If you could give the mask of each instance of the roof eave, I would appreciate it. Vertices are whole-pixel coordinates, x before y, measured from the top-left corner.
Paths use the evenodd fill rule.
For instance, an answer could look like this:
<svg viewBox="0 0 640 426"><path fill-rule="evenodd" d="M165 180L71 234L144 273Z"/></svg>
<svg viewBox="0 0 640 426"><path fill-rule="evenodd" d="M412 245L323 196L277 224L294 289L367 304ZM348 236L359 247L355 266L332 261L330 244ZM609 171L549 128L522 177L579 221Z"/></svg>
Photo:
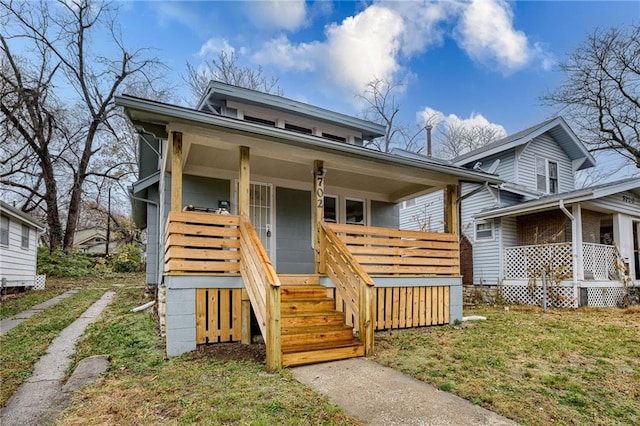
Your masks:
<svg viewBox="0 0 640 426"><path fill-rule="evenodd" d="M186 108L123 95L115 98L116 105L129 109L138 110L162 116L167 123L176 119L229 129L245 133L253 134L296 145L314 148L325 151L337 151L354 156L368 158L376 161L395 164L448 174L464 180L497 184L503 182L498 176L466 169L456 166L441 165L403 158L357 146L318 138L314 136L290 132L284 129L269 127L254 123L206 113Z"/></svg>
<svg viewBox="0 0 640 426"><path fill-rule="evenodd" d="M501 208L479 213L473 216L477 219L489 219L515 215L520 215L557 207L561 201L565 204L569 204L591 200L595 198L593 191L588 190L567 196L556 196L549 198L542 199L519 204L512 206Z"/></svg>

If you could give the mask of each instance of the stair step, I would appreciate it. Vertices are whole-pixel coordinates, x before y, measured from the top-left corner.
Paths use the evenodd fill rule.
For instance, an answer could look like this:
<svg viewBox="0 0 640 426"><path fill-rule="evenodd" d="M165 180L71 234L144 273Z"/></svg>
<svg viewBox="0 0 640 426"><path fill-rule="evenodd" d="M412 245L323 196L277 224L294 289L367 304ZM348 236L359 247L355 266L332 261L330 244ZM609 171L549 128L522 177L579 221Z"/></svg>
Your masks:
<svg viewBox="0 0 640 426"><path fill-rule="evenodd" d="M308 285L291 285L281 286L281 300L299 298L327 298L327 287L319 285Z"/></svg>
<svg viewBox="0 0 640 426"><path fill-rule="evenodd" d="M301 298L290 300L285 299L281 301L281 314L285 315L290 314L316 312L325 312L335 310L335 300L331 298L325 297L323 298Z"/></svg>
<svg viewBox="0 0 640 426"><path fill-rule="evenodd" d="M281 285L319 285L320 281L319 275L309 274L278 274L280 281Z"/></svg>
<svg viewBox="0 0 640 426"><path fill-rule="evenodd" d="M335 324L333 325L326 325L306 327L298 327L282 328L280 339L283 348L293 345L306 345L321 342L332 343L351 341L353 338L353 328L342 324Z"/></svg>
<svg viewBox="0 0 640 426"><path fill-rule="evenodd" d="M318 325L339 324L343 324L343 314L337 311L329 311L325 312L312 312L281 315L281 328L290 327L300 327Z"/></svg>
<svg viewBox="0 0 640 426"><path fill-rule="evenodd" d="M364 345L356 339L339 344L330 344L320 343L305 345L291 346L283 350L282 360L284 365L288 366L292 366L331 361L363 356L365 353Z"/></svg>

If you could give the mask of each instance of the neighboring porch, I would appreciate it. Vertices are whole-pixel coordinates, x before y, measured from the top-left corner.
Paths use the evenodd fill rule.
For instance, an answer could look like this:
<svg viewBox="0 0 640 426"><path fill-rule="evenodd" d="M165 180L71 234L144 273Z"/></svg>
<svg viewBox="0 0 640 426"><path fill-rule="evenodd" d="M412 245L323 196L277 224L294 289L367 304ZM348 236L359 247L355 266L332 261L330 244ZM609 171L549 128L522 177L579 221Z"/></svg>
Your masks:
<svg viewBox="0 0 640 426"><path fill-rule="evenodd" d="M504 279L502 283L502 296L507 303L541 305L545 296L543 290L543 275L548 290L546 295L549 306L566 308L580 306L607 307L623 305L630 288L634 286L634 282L630 275L629 267L615 245L583 243L575 249L573 243L554 243L511 247L504 250Z"/></svg>
<svg viewBox="0 0 640 426"><path fill-rule="evenodd" d="M200 344L236 341L251 343L251 312L267 347L267 366L272 370L284 365L295 365L367 355L373 352L373 331L378 330L446 324L462 316L457 235L404 231L387 228L321 223L318 230L318 274L276 274L257 233L246 216L191 212L170 212L166 231L165 266L167 338L175 342L178 334L190 351ZM191 326L194 334L192 344L188 336Z"/></svg>

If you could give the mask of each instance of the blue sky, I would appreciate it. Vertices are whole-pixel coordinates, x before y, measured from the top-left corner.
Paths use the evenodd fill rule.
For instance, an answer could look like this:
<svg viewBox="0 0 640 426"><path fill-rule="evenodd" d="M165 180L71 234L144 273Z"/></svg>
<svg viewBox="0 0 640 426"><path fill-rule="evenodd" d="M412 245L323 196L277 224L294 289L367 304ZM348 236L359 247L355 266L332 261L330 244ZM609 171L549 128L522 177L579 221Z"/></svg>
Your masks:
<svg viewBox="0 0 640 426"><path fill-rule="evenodd" d="M287 1L130 1L121 3L120 17L126 42L133 47L153 47L158 58L165 62L184 95L188 93L181 79L188 61L197 67L204 59L215 57L222 49L234 52L242 65L262 66L267 75L278 77L285 96L354 115L363 108L356 96L375 75L402 83L404 91L396 97L401 106L401 119L407 123L420 124L425 109L445 119L458 119L464 122L485 122L501 126L510 134L548 118L554 111L541 105L539 97L562 81L557 65L597 27L625 26L640 19L640 1L527 1L509 2L497 0L425 2L402 1L314 2ZM183 96L183 102L193 101Z"/></svg>

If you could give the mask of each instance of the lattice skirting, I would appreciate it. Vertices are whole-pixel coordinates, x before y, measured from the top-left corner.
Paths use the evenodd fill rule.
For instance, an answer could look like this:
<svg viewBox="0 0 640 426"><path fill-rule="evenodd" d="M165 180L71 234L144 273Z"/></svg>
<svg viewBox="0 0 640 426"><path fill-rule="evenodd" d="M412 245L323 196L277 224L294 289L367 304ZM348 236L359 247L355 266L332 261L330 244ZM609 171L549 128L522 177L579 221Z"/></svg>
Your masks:
<svg viewBox="0 0 640 426"><path fill-rule="evenodd" d="M516 285L506 285L502 287L502 299L507 303L529 305L535 305L542 306L544 296L543 287L539 285L534 288L528 286ZM561 287L553 286L547 288L547 304L549 307L564 308L570 308L574 306L574 296L572 287Z"/></svg>
<svg viewBox="0 0 640 426"><path fill-rule="evenodd" d="M36 290L44 290L45 288L46 279L46 275L35 275L34 285L33 289Z"/></svg>
<svg viewBox="0 0 640 426"><path fill-rule="evenodd" d="M603 288L581 288L581 299L584 300L584 292L586 292L587 306L594 307L614 307L622 304L625 293L624 289L620 287L615 288L609 287L605 287Z"/></svg>

